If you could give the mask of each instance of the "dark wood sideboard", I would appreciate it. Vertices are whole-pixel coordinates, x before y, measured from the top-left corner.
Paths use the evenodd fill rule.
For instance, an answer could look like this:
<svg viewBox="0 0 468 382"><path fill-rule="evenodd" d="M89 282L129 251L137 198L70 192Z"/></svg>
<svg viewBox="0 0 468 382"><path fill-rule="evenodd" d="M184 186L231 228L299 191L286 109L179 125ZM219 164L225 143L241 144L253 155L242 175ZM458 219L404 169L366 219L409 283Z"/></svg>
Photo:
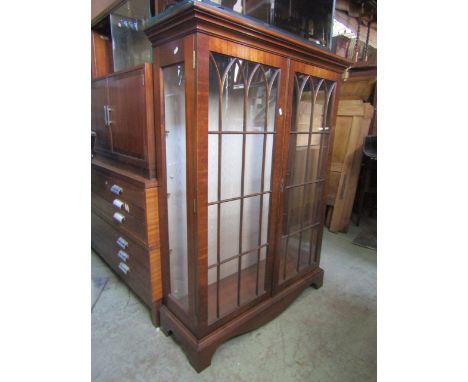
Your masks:
<svg viewBox="0 0 468 382"><path fill-rule="evenodd" d="M157 199L159 189L155 171L154 107L153 90L153 69L151 64L147 63L141 66L95 78L91 83L92 104L91 109L91 128L94 134L94 156L91 162L92 228L92 247L150 309L153 323L159 327L159 315L158 310L162 300L162 294L158 207Z"/></svg>

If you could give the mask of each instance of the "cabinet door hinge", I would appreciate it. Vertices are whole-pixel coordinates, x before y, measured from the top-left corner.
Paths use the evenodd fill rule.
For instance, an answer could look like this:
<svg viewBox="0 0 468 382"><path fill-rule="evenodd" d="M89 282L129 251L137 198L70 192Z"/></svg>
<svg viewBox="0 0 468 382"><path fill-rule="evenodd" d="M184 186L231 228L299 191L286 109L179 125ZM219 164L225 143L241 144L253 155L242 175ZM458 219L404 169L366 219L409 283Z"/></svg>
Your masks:
<svg viewBox="0 0 468 382"><path fill-rule="evenodd" d="M142 84L144 87L145 83L145 77L143 74L142 79Z"/></svg>
<svg viewBox="0 0 468 382"><path fill-rule="evenodd" d="M196 214L197 212L196 199L193 199L193 213Z"/></svg>
<svg viewBox="0 0 468 382"><path fill-rule="evenodd" d="M280 187L280 192L283 192L284 190L284 177L281 178Z"/></svg>
<svg viewBox="0 0 468 382"><path fill-rule="evenodd" d="M194 50L192 51L193 55L192 59L193 65L193 69L197 68L196 67L196 51Z"/></svg>

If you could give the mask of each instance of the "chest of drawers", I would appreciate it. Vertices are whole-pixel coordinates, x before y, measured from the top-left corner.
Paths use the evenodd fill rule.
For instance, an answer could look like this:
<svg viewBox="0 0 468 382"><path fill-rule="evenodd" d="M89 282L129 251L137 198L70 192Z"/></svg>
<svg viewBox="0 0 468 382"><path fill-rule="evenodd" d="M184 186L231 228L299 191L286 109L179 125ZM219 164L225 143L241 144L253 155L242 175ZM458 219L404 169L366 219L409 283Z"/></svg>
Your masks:
<svg viewBox="0 0 468 382"><path fill-rule="evenodd" d="M155 325L159 327L159 307L161 303L162 296L157 198L158 188L156 180L151 180L95 159L92 161L91 186L92 230L92 247L95 251L120 277L139 298L150 308L152 320Z"/></svg>

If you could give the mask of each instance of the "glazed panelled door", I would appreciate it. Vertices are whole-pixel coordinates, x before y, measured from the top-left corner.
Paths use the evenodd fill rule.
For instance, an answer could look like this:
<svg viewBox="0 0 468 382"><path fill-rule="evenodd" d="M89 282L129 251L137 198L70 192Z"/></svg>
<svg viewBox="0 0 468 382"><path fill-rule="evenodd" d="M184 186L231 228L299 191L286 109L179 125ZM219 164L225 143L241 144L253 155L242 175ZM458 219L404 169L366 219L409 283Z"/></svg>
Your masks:
<svg viewBox="0 0 468 382"><path fill-rule="evenodd" d="M279 258L276 275L279 286L318 265L319 245L321 241L324 206L324 194L326 181L331 128L330 128L336 82L330 79L324 78L325 71L292 61L289 81L290 103L288 117L289 131L285 131L284 148L287 152L287 158L284 162L282 203L281 216L279 220L278 251Z"/></svg>
<svg viewBox="0 0 468 382"><path fill-rule="evenodd" d="M242 49L243 57L235 56L236 48L234 44L227 54L209 51L208 155L208 257L207 272L208 326L232 313L236 312L268 292L268 261L271 251L269 232L272 223L270 217L272 198L273 161L278 131L276 121L280 82L281 69L275 66L278 62L264 55L253 55L249 49Z"/></svg>

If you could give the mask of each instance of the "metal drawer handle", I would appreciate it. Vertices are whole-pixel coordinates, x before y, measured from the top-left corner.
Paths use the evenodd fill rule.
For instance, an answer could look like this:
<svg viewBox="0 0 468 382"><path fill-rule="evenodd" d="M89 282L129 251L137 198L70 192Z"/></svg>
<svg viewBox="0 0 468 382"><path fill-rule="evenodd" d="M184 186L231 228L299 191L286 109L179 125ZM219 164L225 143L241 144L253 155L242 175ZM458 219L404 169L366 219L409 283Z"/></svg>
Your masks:
<svg viewBox="0 0 468 382"><path fill-rule="evenodd" d="M125 274L127 274L130 270L130 268L125 263L121 262L118 266L121 271Z"/></svg>
<svg viewBox="0 0 468 382"><path fill-rule="evenodd" d="M114 221L115 219L118 223L122 224L125 220L125 216L119 213L120 212L115 212L113 215Z"/></svg>
<svg viewBox="0 0 468 382"><path fill-rule="evenodd" d="M124 251L123 250L119 250L118 254L117 255L121 260L125 262L129 259L129 255Z"/></svg>
<svg viewBox="0 0 468 382"><path fill-rule="evenodd" d="M118 199L114 199L113 201L113 205L118 208L123 210L124 202L122 202L122 201Z"/></svg>
<svg viewBox="0 0 468 382"><path fill-rule="evenodd" d="M109 128L112 123L111 119L110 118L110 112L111 112L114 110L111 108L107 105L107 126L109 126Z"/></svg>
<svg viewBox="0 0 468 382"><path fill-rule="evenodd" d="M107 105L105 105L103 106L104 110L104 121L106 128L108 125L108 120L107 109Z"/></svg>
<svg viewBox="0 0 468 382"><path fill-rule="evenodd" d="M122 201L118 199L116 199L113 201L113 205L118 208L126 211L129 212L129 208L128 204L127 204Z"/></svg>
<svg viewBox="0 0 468 382"><path fill-rule="evenodd" d="M128 246L128 242L124 239L121 237L119 237L116 242L122 249L126 249Z"/></svg>
<svg viewBox="0 0 468 382"><path fill-rule="evenodd" d="M115 184L111 187L110 191L114 193L115 194L119 195L122 194L123 190L123 188Z"/></svg>

